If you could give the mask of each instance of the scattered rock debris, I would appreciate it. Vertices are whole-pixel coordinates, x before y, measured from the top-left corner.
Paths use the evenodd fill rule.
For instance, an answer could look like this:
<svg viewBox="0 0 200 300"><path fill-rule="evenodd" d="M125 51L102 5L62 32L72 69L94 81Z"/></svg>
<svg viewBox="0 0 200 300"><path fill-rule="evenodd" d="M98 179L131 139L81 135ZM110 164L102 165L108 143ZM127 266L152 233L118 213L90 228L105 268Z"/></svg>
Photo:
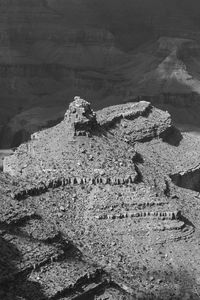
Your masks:
<svg viewBox="0 0 200 300"><path fill-rule="evenodd" d="M199 232L200 226L197 221L200 215L198 199L194 192L175 186L170 177L175 168L174 159L183 150L186 137L173 143L167 143L168 135L171 141L181 135L175 134L170 115L155 108L148 102L131 103L107 108L95 113L88 102L76 96L66 113L63 121L55 127L33 134L30 141L18 147L14 154L4 159L4 173L0 173L1 208L0 213L0 299L6 300L15 299L31 300L104 299L183 299L189 295L196 300L200 291L199 282L200 263L199 250ZM187 170L188 166L183 159L175 159L178 170L184 165ZM190 162L196 164L196 157L191 155ZM164 153L171 152L166 162Z"/></svg>

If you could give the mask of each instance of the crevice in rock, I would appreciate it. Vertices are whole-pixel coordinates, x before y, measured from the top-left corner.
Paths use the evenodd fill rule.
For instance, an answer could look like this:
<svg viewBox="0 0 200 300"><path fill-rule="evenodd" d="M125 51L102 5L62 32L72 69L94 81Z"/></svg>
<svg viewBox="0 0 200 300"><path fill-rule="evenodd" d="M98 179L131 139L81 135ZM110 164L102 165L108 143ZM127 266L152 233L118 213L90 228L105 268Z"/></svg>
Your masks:
<svg viewBox="0 0 200 300"><path fill-rule="evenodd" d="M137 173L137 177L135 181L136 184L137 182L137 184L143 181L143 176L141 171L137 165L135 165L135 169Z"/></svg>
<svg viewBox="0 0 200 300"><path fill-rule="evenodd" d="M165 183L166 187L164 191L164 195L168 197L170 197L171 192L170 187L169 181L165 179Z"/></svg>

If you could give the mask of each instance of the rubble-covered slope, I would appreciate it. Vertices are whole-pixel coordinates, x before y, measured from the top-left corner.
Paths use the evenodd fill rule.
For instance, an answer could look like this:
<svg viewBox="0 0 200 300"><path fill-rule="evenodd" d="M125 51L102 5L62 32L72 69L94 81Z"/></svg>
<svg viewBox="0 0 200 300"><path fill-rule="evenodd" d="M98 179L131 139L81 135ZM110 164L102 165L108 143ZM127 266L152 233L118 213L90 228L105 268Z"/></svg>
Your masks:
<svg viewBox="0 0 200 300"><path fill-rule="evenodd" d="M177 187L170 179L170 167L162 160L165 152L159 154L161 147L166 151L182 152L183 165L186 140L175 132L169 114L156 109L149 102L132 103L121 106L114 106L95 113L87 101L76 97L67 110L63 121L55 127L34 134L28 143L20 146L13 154L4 160L4 173L0 174L1 209L0 216L1 267L0 286L0 296L5 300L21 298L25 300L56 299L110 299L183 299L188 295L195 299L199 289L200 264L198 251L200 226L197 221L199 214L197 193ZM198 158L191 155L191 164L196 162ZM155 156L151 151L150 145L155 145ZM169 154L169 165L172 166L172 159ZM170 145L166 138L170 134Z"/></svg>
<svg viewBox="0 0 200 300"><path fill-rule="evenodd" d="M30 142L21 145L15 152L14 155L4 160L4 171L14 175L19 175L33 179L32 176L38 180L48 179L51 180L55 177L63 177L67 180L69 178L78 180L84 178L88 180L95 179L95 176L100 176L106 178L120 176L124 179L128 178L133 175L133 179L137 175L132 161L134 157L135 153L134 149L130 147L124 142L118 143L118 139L102 128L97 122L95 113L90 108L88 103L78 98L70 105L63 121L55 127L33 134Z"/></svg>

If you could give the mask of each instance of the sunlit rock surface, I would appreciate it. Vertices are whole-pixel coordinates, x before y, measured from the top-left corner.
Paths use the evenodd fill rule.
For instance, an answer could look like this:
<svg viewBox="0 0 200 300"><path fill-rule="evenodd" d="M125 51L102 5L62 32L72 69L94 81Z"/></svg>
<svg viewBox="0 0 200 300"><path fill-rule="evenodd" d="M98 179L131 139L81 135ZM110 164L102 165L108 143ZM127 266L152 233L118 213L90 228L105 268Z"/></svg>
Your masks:
<svg viewBox="0 0 200 300"><path fill-rule="evenodd" d="M72 177L85 176L89 178L94 175L94 169L108 168L112 160L116 158L116 170L106 170L104 176L113 176L117 175L119 167L121 175L124 179L136 171L131 170L131 159L133 159L134 154L127 142L134 143L138 141L143 141L150 140L154 138L166 138L172 127L170 115L152 107L150 103L142 101L138 103L111 107L102 110L95 114L91 108L89 103L77 96L74 101L70 104L63 121L55 127L33 134L31 140L27 143L21 145L12 156L4 159L4 171L14 175L20 174L24 176L31 176L42 177L48 171L50 177L57 172L65 176L68 175ZM78 168L73 168L75 164ZM117 143L120 139L120 144Z"/></svg>
<svg viewBox="0 0 200 300"><path fill-rule="evenodd" d="M76 96L59 124L53 127L33 134L30 141L17 148L13 154L4 160L4 173L0 173L0 183L1 200L0 219L1 269L0 282L2 286L0 293L2 299L13 299L18 296L26 300L45 299L104 299L115 300L135 298L147 299L182 299L188 295L196 299L194 289L199 292L198 280L200 265L198 250L199 246L199 193L187 184L190 179L197 186L195 167L199 158L199 141L197 137L186 134L181 135L179 131L174 128L169 114L155 108L148 102L144 101L106 108L95 113L90 103L80 97ZM174 174L180 174L181 184L172 178Z"/></svg>

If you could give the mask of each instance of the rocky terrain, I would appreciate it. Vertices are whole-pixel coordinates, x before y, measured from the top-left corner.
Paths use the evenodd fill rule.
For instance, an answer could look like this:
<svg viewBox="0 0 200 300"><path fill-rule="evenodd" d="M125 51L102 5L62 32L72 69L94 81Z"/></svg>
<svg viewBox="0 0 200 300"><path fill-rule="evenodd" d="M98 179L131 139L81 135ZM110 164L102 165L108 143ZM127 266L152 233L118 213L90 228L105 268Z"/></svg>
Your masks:
<svg viewBox="0 0 200 300"><path fill-rule="evenodd" d="M199 215L199 185L200 179L199 156L200 138L186 133L182 134L174 127L169 114L156 108L144 100L139 102L105 108L95 113L88 102L76 96L60 123L52 128L34 133L28 142L19 146L12 155L5 158L3 164L3 171L0 175L1 200L0 221L1 262L0 291L1 299L9 300L70 299L161 299L199 299L200 289L200 261L199 252L200 238Z"/></svg>

